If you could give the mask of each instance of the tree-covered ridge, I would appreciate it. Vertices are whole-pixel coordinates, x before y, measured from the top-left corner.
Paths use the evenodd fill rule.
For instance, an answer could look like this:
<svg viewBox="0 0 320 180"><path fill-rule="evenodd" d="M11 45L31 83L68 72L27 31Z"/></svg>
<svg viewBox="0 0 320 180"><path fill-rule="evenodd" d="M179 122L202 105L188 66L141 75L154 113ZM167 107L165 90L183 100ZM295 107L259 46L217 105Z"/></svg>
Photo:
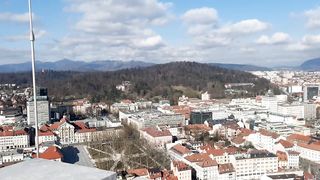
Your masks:
<svg viewBox="0 0 320 180"><path fill-rule="evenodd" d="M58 99L68 97L91 97L97 101L100 100L113 101L120 97L137 98L143 97L148 98L156 96L162 96L171 99L183 94L171 86L181 86L198 91L207 90L215 97L224 97L224 83L236 83L247 82L253 83L257 85L250 89L251 95L262 94L271 86L268 80L259 78L249 73L221 68L205 64L193 62L173 62L171 63L155 65L150 67L128 69L110 72L70 72L72 71L62 72L50 71L39 73L37 79L39 85L48 88L50 95ZM0 75L0 83L15 83L19 85L31 85L31 73L9 73ZM115 89L115 86L122 83L122 81L130 81L132 85L128 93L122 93Z"/></svg>

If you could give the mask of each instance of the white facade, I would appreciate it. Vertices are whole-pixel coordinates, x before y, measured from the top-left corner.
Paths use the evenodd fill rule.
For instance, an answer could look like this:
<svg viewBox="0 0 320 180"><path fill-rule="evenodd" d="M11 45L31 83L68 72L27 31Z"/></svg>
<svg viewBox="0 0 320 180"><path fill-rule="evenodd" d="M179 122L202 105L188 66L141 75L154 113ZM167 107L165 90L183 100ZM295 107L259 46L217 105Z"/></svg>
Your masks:
<svg viewBox="0 0 320 180"><path fill-rule="evenodd" d="M275 96L262 96L261 103L261 105L267 108L269 110L267 111L273 112L277 112L278 108L278 104L277 99Z"/></svg>
<svg viewBox="0 0 320 180"><path fill-rule="evenodd" d="M288 168L291 169L291 168L298 169L299 167L299 154L291 151L286 152L288 153Z"/></svg>
<svg viewBox="0 0 320 180"><path fill-rule="evenodd" d="M57 137L52 133L41 133L40 131L39 136L39 144L46 142L53 142L57 141Z"/></svg>
<svg viewBox="0 0 320 180"><path fill-rule="evenodd" d="M178 179L179 180L191 180L192 178L192 173L191 168L188 167L185 163L181 162L176 162L178 163L171 163L171 170L173 171L174 177L175 175ZM185 167L180 167L183 166ZM181 164L182 163L184 164Z"/></svg>
<svg viewBox="0 0 320 180"><path fill-rule="evenodd" d="M196 164L192 167L196 170L196 175L198 180L210 180L219 179L219 176L218 165L211 166L207 167L202 167Z"/></svg>
<svg viewBox="0 0 320 180"><path fill-rule="evenodd" d="M285 115L295 116L297 119L304 118L304 116L305 108L303 104L283 104L278 106L278 113Z"/></svg>
<svg viewBox="0 0 320 180"><path fill-rule="evenodd" d="M5 163L16 162L23 161L24 157L23 154L19 154L15 152L12 153L10 152L6 153L4 153L0 154L0 165Z"/></svg>
<svg viewBox="0 0 320 180"><path fill-rule="evenodd" d="M295 150L299 152L300 153L300 157L303 158L307 159L311 161L318 162L320 162L320 145L316 145L312 144L311 145L303 143L299 143L295 146Z"/></svg>
<svg viewBox="0 0 320 180"><path fill-rule="evenodd" d="M48 122L50 120L49 117L50 110L49 109L49 102L47 99L43 98L37 97L37 104L38 120L39 124L44 124ZM27 102L27 121L28 125L33 125L35 124L34 111L34 104L33 100Z"/></svg>
<svg viewBox="0 0 320 180"><path fill-rule="evenodd" d="M3 151L7 151L11 149L22 148L30 147L29 146L29 135L27 134L23 134L25 135L20 135L4 136L0 136L0 152Z"/></svg>
<svg viewBox="0 0 320 180"><path fill-rule="evenodd" d="M272 156L262 156L258 155L256 156L250 156L244 157L246 156L235 157L232 161L234 167L235 167L236 171L237 179L246 180L257 179L261 177L263 175L267 173L276 172L278 171L278 157L274 155Z"/></svg>

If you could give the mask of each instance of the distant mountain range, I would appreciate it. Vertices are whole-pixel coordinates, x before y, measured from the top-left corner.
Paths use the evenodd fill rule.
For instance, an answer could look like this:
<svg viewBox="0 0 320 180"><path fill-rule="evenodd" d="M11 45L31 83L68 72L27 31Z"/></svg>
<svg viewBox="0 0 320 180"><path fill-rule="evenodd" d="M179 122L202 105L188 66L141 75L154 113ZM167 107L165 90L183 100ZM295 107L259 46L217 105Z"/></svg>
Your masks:
<svg viewBox="0 0 320 180"><path fill-rule="evenodd" d="M38 71L43 69L47 70L62 71L76 71L80 72L97 71L114 71L123 69L127 69L141 67L147 67L152 66L157 64L140 61L118 61L114 60L96 61L91 62L77 61L66 59L53 62L49 62L37 61L36 67ZM242 64L234 64L212 63L208 63L209 65L223 68L228 69L246 71L267 71L272 70L269 68L256 66L252 65ZM14 64L10 64L0 65L0 73L19 72L24 72L31 71L31 62L24 62L26 63Z"/></svg>
<svg viewBox="0 0 320 180"><path fill-rule="evenodd" d="M313 59L306 61L302 64L299 67L300 70L309 71L319 71L320 69L320 58L317 58Z"/></svg>
<svg viewBox="0 0 320 180"><path fill-rule="evenodd" d="M72 60L66 59L53 62L49 62L37 61L37 69L38 71L43 69L47 70L62 71L76 71L80 72L99 71L114 71L124 69L128 69L140 67L147 67L152 66L157 64L141 61L118 61L114 60L96 61L89 62ZM208 63L209 65L223 68L227 69L245 71L267 71L283 69L290 70L316 71L320 71L320 58L316 58L314 59L308 60L303 63L299 66L294 66L271 68L258 66L245 64L236 64L214 63ZM18 72L22 72L31 71L31 62L24 62L26 63L14 64L10 64L0 65L0 73Z"/></svg>
<svg viewBox="0 0 320 180"><path fill-rule="evenodd" d="M209 63L209 65L217 66L222 68L235 70L246 71L271 71L272 69L270 68L257 66L253 65L243 64L231 64L215 63Z"/></svg>
<svg viewBox="0 0 320 180"><path fill-rule="evenodd" d="M86 62L82 61L77 61L65 59L53 62L46 62L38 61L36 62L36 66L37 70L41 70L43 69L47 70L62 71L77 71L81 72L96 71L114 71L122 69L128 69L138 67L146 67L154 65L155 64L141 61L115 61L111 60L101 61ZM24 62L26 63L14 64L10 64L0 65L0 72L4 73L11 72L22 72L31 71L31 62Z"/></svg>

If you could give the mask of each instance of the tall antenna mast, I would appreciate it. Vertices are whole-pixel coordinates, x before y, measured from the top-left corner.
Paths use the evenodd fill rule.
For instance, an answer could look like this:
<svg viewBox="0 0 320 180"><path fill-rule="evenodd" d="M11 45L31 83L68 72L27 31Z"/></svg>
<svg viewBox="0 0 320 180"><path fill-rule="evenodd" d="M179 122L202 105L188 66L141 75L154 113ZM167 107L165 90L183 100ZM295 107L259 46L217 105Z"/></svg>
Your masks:
<svg viewBox="0 0 320 180"><path fill-rule="evenodd" d="M30 34L31 49L32 67L32 71L33 89L33 94L34 110L35 128L35 139L36 153L36 157L39 158L39 139L38 135L39 131L38 122L37 103L36 84L36 77L35 70L36 72L35 65L35 50L34 45L35 39L33 30L32 13L32 9L31 0L28 0L29 10L29 16Z"/></svg>

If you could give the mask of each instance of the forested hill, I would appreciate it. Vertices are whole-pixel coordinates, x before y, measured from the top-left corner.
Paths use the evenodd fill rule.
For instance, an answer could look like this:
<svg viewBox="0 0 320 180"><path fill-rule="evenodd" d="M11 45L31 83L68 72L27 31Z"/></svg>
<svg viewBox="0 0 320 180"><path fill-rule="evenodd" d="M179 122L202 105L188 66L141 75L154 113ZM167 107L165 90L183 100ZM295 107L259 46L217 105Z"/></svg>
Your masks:
<svg viewBox="0 0 320 180"><path fill-rule="evenodd" d="M110 72L59 72L51 71L38 73L38 85L48 87L49 94L57 98L68 97L91 97L96 100L102 100L111 101L116 100L119 96L132 98L137 97L151 97L159 95L169 98L175 98L183 93L181 90L174 89L173 86L178 86L188 88L196 91L207 90L211 92L214 97L224 97L224 83L230 83L251 82L257 85L251 89L253 94L261 94L270 88L270 83L265 79L261 79L249 73L234 70L230 70L205 64L193 62L173 62L171 63L155 65L150 67L128 69ZM31 85L31 73L9 73L0 75L0 83L16 83L19 85ZM121 84L122 81L130 81L132 85L130 92L125 94L120 92L115 89L116 85Z"/></svg>

